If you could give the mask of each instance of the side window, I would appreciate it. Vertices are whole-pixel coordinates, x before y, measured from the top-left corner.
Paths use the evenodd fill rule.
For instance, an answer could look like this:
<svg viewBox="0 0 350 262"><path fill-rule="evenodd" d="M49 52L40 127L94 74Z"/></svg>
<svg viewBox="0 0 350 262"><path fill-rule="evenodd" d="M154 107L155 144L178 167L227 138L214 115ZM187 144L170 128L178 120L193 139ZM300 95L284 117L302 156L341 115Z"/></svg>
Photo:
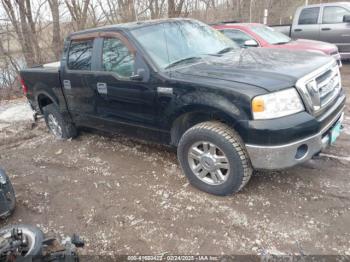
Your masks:
<svg viewBox="0 0 350 262"><path fill-rule="evenodd" d="M120 40L116 38L105 38L103 42L102 66L104 71L112 72L116 73L119 77L127 78L133 75L134 71L134 65L135 61L133 55L124 43Z"/></svg>
<svg viewBox="0 0 350 262"><path fill-rule="evenodd" d="M315 7L311 8L306 8L302 10L300 14L298 23L299 25L312 24L317 24L318 22L319 13L320 9L319 7Z"/></svg>
<svg viewBox="0 0 350 262"><path fill-rule="evenodd" d="M69 48L68 59L68 68L72 70L90 70L91 68L91 64L93 45L93 40L85 40L83 41L72 41Z"/></svg>
<svg viewBox="0 0 350 262"><path fill-rule="evenodd" d="M245 41L254 39L249 35L239 30L231 29L227 29L222 31L225 35L235 42L241 47L242 47L246 46L244 45Z"/></svg>
<svg viewBox="0 0 350 262"><path fill-rule="evenodd" d="M347 11L345 8L333 6L324 7L322 21L323 24L327 24L342 23L343 21L343 16L346 15L350 15L350 11Z"/></svg>

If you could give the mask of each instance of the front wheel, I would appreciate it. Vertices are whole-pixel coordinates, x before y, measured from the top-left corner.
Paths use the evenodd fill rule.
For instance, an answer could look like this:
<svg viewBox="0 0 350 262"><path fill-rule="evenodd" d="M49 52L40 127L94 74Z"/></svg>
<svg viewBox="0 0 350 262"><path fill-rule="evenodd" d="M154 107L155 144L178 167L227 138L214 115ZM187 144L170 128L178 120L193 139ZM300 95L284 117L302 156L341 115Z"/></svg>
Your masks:
<svg viewBox="0 0 350 262"><path fill-rule="evenodd" d="M241 139L237 133L225 124L218 122L211 121L198 124L187 130L180 140L178 147L177 153L179 161L184 172L192 185L206 192L217 195L227 195L235 193L242 189L250 179L252 172L251 164L243 143Z"/></svg>

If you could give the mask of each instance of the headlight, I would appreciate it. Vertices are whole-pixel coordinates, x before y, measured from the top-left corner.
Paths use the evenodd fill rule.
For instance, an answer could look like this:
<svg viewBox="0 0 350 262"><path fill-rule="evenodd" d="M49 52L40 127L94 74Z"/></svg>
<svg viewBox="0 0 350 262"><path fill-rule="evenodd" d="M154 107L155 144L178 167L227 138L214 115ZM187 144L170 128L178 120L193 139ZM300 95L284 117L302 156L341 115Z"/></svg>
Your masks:
<svg viewBox="0 0 350 262"><path fill-rule="evenodd" d="M271 119L285 116L297 113L305 110L302 102L298 93L295 88L291 88L285 90L272 93L255 97L252 101L252 110L254 119Z"/></svg>

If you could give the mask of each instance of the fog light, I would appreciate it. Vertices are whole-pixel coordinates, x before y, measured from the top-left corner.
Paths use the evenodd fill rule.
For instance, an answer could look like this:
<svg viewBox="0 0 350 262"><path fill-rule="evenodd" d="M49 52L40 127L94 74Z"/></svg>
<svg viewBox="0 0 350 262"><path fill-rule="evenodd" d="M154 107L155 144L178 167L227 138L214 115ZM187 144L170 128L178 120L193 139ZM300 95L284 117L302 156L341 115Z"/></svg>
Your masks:
<svg viewBox="0 0 350 262"><path fill-rule="evenodd" d="M305 144L302 145L297 148L297 151L295 157L296 160L299 160L305 157L308 151L308 146Z"/></svg>

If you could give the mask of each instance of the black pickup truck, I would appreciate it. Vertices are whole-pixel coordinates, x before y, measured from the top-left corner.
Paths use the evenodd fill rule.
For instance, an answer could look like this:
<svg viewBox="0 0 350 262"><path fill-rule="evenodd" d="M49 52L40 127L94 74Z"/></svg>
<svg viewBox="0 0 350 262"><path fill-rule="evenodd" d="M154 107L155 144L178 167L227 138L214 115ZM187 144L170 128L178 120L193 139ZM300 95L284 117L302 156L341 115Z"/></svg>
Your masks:
<svg viewBox="0 0 350 262"><path fill-rule="evenodd" d="M308 160L335 141L340 132L345 102L345 96L341 84L339 69L333 57L311 52L264 49L239 49L234 43L219 32L200 22L189 19L168 19L115 25L73 33L66 39L62 58L56 67L50 65L22 70L20 74L23 88L32 107L44 116L48 127L55 136L61 139L75 137L80 126L115 132L121 130L131 134L140 135L177 148L178 159L185 174L193 185L207 192L219 195L225 195L237 192L247 183L254 169L278 169L290 167Z"/></svg>

